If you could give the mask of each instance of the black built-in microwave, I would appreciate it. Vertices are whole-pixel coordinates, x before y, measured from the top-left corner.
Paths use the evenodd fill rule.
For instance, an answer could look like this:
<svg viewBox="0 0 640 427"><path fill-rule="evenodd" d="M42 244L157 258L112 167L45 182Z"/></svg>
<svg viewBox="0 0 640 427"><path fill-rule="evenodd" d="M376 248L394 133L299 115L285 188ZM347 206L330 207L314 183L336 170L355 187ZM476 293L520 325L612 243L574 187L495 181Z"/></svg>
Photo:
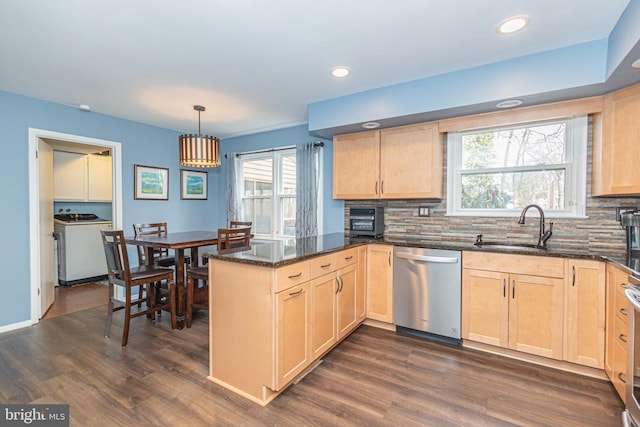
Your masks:
<svg viewBox="0 0 640 427"><path fill-rule="evenodd" d="M384 211L382 206L355 206L350 208L349 215L349 227L350 235L355 236L362 236L381 237L384 232Z"/></svg>

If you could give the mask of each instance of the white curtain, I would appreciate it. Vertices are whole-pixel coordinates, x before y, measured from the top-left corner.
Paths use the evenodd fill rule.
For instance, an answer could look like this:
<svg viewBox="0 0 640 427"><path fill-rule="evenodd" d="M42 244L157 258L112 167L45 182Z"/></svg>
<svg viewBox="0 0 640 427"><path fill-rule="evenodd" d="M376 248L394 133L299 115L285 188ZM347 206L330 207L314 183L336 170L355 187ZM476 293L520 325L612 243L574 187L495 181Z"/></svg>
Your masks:
<svg viewBox="0 0 640 427"><path fill-rule="evenodd" d="M236 153L227 153L227 186L226 190L227 210L227 225L232 221L241 221L241 194L238 192L242 191L241 174L239 170L239 166L240 160Z"/></svg>
<svg viewBox="0 0 640 427"><path fill-rule="evenodd" d="M296 236L298 238L317 236L318 232L318 215L319 161L321 150L321 145L313 142L298 144L296 147Z"/></svg>

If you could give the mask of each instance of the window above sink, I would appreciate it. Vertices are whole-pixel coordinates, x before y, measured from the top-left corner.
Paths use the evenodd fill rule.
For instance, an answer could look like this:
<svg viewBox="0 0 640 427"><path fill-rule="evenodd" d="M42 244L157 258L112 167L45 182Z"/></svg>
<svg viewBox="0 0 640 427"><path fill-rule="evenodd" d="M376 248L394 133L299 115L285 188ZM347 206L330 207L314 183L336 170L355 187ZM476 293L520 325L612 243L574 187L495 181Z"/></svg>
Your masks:
<svg viewBox="0 0 640 427"><path fill-rule="evenodd" d="M549 121L527 123L511 126L449 133L447 137L447 186L447 214L459 216L518 216L523 208L530 204L540 205L549 217L585 218L586 169L588 120L586 116Z"/></svg>

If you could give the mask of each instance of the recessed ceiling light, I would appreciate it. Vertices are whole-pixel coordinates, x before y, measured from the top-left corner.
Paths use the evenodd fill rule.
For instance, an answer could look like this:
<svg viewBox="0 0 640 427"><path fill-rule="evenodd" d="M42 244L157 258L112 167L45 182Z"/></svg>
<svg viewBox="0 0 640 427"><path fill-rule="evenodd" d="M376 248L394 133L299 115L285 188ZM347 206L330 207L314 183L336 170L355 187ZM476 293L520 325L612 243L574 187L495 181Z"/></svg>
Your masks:
<svg viewBox="0 0 640 427"><path fill-rule="evenodd" d="M520 105L524 102L523 101L519 99L513 99L509 100L506 100L501 102L497 104L496 105L497 108L510 108L515 107Z"/></svg>
<svg viewBox="0 0 640 427"><path fill-rule="evenodd" d="M521 30L529 24L530 18L524 15L519 15L508 18L500 23L496 29L499 34L510 34Z"/></svg>
<svg viewBox="0 0 640 427"><path fill-rule="evenodd" d="M344 66L339 66L332 68L330 73L333 77L338 78L344 78L350 75L351 71L348 67Z"/></svg>
<svg viewBox="0 0 640 427"><path fill-rule="evenodd" d="M376 122L366 122L361 125L362 128L367 129L374 129L380 127L380 123Z"/></svg>
<svg viewBox="0 0 640 427"><path fill-rule="evenodd" d="M635 68L640 68L640 59L637 60L632 63L632 67Z"/></svg>

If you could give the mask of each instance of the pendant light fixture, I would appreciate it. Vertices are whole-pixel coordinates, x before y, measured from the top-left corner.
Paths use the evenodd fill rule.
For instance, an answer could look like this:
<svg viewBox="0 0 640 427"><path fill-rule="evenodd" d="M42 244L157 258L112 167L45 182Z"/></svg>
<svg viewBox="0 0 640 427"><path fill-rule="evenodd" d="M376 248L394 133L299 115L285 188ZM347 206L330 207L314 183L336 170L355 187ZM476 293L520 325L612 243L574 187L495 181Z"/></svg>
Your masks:
<svg viewBox="0 0 640 427"><path fill-rule="evenodd" d="M200 125L200 113L205 110L205 106L195 105L194 110L198 111L198 135L186 134L180 135L179 139L180 147L180 164L184 166L195 167L220 167L219 152L219 140L218 138L201 134Z"/></svg>

